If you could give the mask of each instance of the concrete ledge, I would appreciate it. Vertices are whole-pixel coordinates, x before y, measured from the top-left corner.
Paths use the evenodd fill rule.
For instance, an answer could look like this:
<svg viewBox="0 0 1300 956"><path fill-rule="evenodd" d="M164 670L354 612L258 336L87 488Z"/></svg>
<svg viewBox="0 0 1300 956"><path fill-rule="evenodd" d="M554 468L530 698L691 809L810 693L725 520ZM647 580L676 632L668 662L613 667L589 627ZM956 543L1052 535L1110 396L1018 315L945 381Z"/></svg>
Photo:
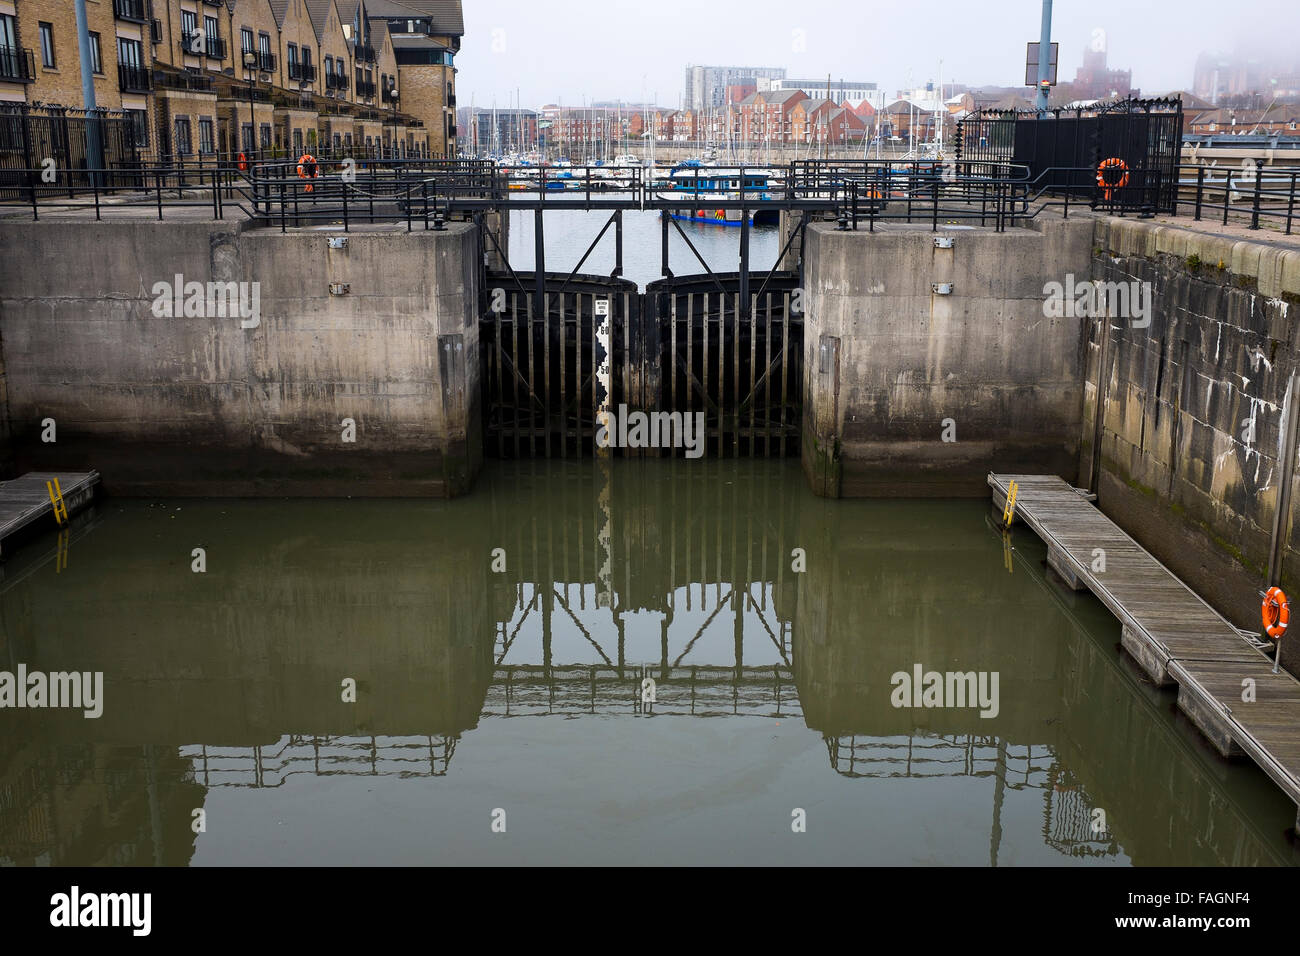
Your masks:
<svg viewBox="0 0 1300 956"><path fill-rule="evenodd" d="M1269 297L1300 296L1300 249L1289 249L1262 242L1222 235L1176 225L1113 217L1096 220L1095 240L1104 253L1119 256L1127 255L1154 258L1159 255L1168 255L1185 261L1195 256L1203 266L1212 269L1222 268L1234 275L1256 280L1259 294Z"/></svg>

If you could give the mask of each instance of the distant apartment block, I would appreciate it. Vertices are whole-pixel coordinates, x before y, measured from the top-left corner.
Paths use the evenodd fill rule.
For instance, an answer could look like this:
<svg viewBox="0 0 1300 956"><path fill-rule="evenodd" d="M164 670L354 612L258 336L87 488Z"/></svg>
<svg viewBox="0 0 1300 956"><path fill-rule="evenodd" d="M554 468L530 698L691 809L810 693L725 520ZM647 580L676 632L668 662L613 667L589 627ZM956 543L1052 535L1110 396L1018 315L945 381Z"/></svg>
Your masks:
<svg viewBox="0 0 1300 956"><path fill-rule="evenodd" d="M1192 93L1216 105L1225 100L1257 93L1279 98L1300 96L1300 54L1285 58L1258 58L1235 54L1202 53L1196 61Z"/></svg>
<svg viewBox="0 0 1300 956"><path fill-rule="evenodd" d="M817 79L787 79L759 81L756 88L758 92L800 90L812 99L829 99L856 109L864 103L869 104L873 110L879 110L887 104L885 93L874 82L833 80L828 85L827 78Z"/></svg>
<svg viewBox="0 0 1300 956"><path fill-rule="evenodd" d="M691 65L685 68L684 108L700 111L724 108L727 103L727 88L731 86L757 85L760 80L783 80L787 74L784 68L759 67L705 66Z"/></svg>

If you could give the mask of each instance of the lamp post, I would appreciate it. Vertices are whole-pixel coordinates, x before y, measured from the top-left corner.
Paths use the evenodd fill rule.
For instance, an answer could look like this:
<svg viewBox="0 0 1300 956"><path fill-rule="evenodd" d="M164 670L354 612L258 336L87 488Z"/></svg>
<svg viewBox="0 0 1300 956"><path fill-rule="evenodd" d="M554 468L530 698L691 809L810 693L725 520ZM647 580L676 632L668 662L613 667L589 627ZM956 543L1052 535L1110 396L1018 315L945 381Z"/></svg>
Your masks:
<svg viewBox="0 0 1300 956"><path fill-rule="evenodd" d="M250 113L250 134L247 149L252 151L256 128L254 97L255 92L254 81L255 72L254 68L257 63L257 56L252 50L243 52L243 61L249 77Z"/></svg>
<svg viewBox="0 0 1300 956"><path fill-rule="evenodd" d="M393 125L392 142L392 146L393 154L391 158L396 158L397 148L397 125L396 112L399 99L399 92L397 87L391 79L389 85L384 92L384 95L388 100L391 106L391 112Z"/></svg>

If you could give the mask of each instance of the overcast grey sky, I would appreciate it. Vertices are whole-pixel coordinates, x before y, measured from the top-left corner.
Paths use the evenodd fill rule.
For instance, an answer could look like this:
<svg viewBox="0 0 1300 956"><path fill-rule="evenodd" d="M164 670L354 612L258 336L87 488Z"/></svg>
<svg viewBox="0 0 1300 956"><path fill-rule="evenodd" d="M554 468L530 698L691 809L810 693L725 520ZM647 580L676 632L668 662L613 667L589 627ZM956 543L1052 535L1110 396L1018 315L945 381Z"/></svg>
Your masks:
<svg viewBox="0 0 1300 956"><path fill-rule="evenodd" d="M1038 39L1042 0L899 0L889 4L861 0L537 0L464 0L466 34L457 64L460 105L506 106L517 93L526 108L562 100L565 105L580 105L584 99L649 100L657 90L660 105L678 106L686 63L786 67L792 76L876 81L891 93L907 84L910 69L913 87L937 79L942 58L944 82L1016 86L1023 82L1025 42ZM1134 84L1151 93L1191 86L1195 57L1203 50L1230 52L1238 46L1291 43L1293 52L1300 32L1300 0L1056 0L1052 38L1061 44L1061 79L1072 79L1095 30L1105 31L1112 68L1132 68Z"/></svg>

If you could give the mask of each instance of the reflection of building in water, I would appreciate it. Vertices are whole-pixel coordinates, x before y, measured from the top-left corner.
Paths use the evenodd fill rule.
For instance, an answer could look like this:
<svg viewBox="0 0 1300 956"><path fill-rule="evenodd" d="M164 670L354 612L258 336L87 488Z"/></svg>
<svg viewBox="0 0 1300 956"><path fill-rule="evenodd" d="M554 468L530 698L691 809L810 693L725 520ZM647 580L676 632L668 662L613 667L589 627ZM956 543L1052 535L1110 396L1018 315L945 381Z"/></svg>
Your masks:
<svg viewBox="0 0 1300 956"><path fill-rule="evenodd" d="M185 761L172 749L157 747L127 747L93 743L50 743L26 737L10 737L0 751L0 865L185 865L193 853L195 835L190 828L192 809L204 805L204 788L186 782Z"/></svg>

